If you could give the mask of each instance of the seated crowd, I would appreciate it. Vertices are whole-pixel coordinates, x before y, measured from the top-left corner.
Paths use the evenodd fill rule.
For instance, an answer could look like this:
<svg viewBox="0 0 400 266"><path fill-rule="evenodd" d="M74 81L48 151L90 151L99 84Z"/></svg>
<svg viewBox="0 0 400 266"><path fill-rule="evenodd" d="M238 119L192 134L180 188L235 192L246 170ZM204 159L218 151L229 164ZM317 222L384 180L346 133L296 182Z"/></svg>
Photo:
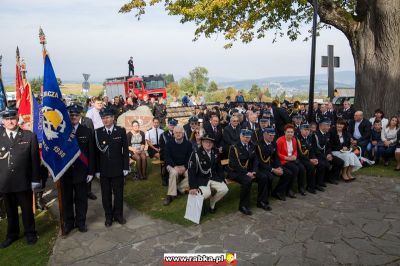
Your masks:
<svg viewBox="0 0 400 266"><path fill-rule="evenodd" d="M400 171L400 141L399 118L394 116L387 120L379 108L371 119L366 119L362 111L354 111L347 101L336 111L331 104L314 104L312 114L308 115L308 107L297 103L289 110L287 101L279 107L278 103L267 104L261 103L230 102L229 97L223 106L196 106L187 124L181 126L175 118L166 119L167 115L163 99L138 100L131 95L126 100L116 96L111 104L107 98L93 98L83 118L85 108L72 104L68 109L73 127L73 134L78 140L80 149L86 156L86 160L76 160L61 179L64 189L63 198L65 235L75 228L82 232L87 232L86 217L89 199L96 199L90 189L90 184L94 175L100 179L102 203L105 214L105 226L110 227L113 222L126 223L123 213L123 192L124 180L131 170L135 171L134 180L147 180L147 156L161 163L161 184L168 187L163 205L170 205L179 194L202 194L205 199L210 198L209 213L215 213L218 203L228 192L228 181L240 184L239 211L246 215L251 215L250 202L253 183L257 183L256 207L271 211L270 197L284 201L288 198L297 198L296 193L302 196L325 192L328 183L337 185L339 180L350 182L355 180L353 173L364 166L383 163L386 167L393 156L397 160L396 171ZM152 128L143 129L138 121L132 121L132 129L128 132L116 125L116 118L123 112L135 109L143 105L148 106L153 112ZM16 110L7 110L2 113L4 125L0 130L4 140L14 142L13 133L28 132L18 127L18 118ZM0 186L0 193L4 193L7 216L12 215L12 222L18 221L14 214L17 204L10 205L9 199L14 192L9 189L8 184L5 180ZM20 227L9 227L6 241L0 244L3 249L15 242ZM34 244L37 240L33 219L25 219L24 225L31 235L29 242ZM35 174L27 184L42 175L47 177L48 173L39 174L40 160L30 164L35 170ZM23 208L23 217L32 217L29 208ZM32 192L29 187L25 205L29 206ZM38 159L39 153L35 151L32 155ZM32 147L37 148L37 142L32 141ZM307 116L312 118L309 124L306 120ZM3 158L14 152L10 150Z"/></svg>

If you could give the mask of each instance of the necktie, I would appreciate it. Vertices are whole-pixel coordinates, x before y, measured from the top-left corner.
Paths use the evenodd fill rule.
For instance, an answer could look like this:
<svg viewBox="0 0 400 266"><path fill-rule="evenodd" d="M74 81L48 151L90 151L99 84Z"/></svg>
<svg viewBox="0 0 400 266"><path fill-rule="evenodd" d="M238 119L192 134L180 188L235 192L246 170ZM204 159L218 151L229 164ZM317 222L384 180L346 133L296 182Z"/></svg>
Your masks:
<svg viewBox="0 0 400 266"><path fill-rule="evenodd" d="M158 130L156 127L156 145L159 146L159 139L158 134Z"/></svg>
<svg viewBox="0 0 400 266"><path fill-rule="evenodd" d="M214 132L215 136L217 133L217 129L218 128L214 127Z"/></svg>
<svg viewBox="0 0 400 266"><path fill-rule="evenodd" d="M10 139L13 143L14 139L13 132L10 132Z"/></svg>
<svg viewBox="0 0 400 266"><path fill-rule="evenodd" d="M108 130L108 135L111 136L112 132L111 130Z"/></svg>

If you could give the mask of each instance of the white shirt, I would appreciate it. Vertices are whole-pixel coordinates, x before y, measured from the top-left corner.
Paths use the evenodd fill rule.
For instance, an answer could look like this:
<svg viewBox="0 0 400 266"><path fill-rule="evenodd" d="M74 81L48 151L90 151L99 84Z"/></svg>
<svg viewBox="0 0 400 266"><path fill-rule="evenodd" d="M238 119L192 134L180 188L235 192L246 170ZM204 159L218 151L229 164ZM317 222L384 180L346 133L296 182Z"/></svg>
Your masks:
<svg viewBox="0 0 400 266"><path fill-rule="evenodd" d="M381 120L382 128L386 128L386 125L387 127L389 121L388 120L387 118L384 118ZM375 117L370 118L369 120L373 126L375 119Z"/></svg>
<svg viewBox="0 0 400 266"><path fill-rule="evenodd" d="M293 152L293 147L292 140L288 141L285 142L287 142L288 156L288 157L292 156Z"/></svg>
<svg viewBox="0 0 400 266"><path fill-rule="evenodd" d="M353 137L356 139L358 139L362 137L362 136L359 130L359 126L361 122L361 121L359 122L355 121L355 125Z"/></svg>
<svg viewBox="0 0 400 266"><path fill-rule="evenodd" d="M100 112L95 108L91 108L93 109L88 110L86 114L86 117L90 118L93 121L94 129L97 129L103 127L104 125L100 116Z"/></svg>
<svg viewBox="0 0 400 266"><path fill-rule="evenodd" d="M14 140L18 132L18 127L17 129L12 131L8 129L6 129L6 133L9 138L10 138L10 135L12 132Z"/></svg>
<svg viewBox="0 0 400 266"><path fill-rule="evenodd" d="M157 135L156 132L156 128L152 127L154 128L152 128L146 132L145 137L145 139L150 141L153 145L155 145L159 144L160 137L164 131L160 128L157 128Z"/></svg>
<svg viewBox="0 0 400 266"><path fill-rule="evenodd" d="M109 128L105 127L107 135L108 133L109 135L109 132L113 133L112 132L114 128L114 125L113 125Z"/></svg>

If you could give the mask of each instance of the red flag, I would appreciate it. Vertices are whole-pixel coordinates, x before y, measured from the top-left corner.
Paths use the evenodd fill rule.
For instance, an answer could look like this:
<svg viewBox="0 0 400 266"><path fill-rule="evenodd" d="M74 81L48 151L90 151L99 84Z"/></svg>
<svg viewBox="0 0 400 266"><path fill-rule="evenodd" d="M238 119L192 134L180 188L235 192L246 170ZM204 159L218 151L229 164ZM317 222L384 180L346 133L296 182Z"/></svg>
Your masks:
<svg viewBox="0 0 400 266"><path fill-rule="evenodd" d="M20 104L18 110L18 115L20 118L24 123L24 124L23 128L27 130L32 130L32 123L33 125L32 116L32 100L31 96L32 96L30 84L27 82L21 96L20 100Z"/></svg>

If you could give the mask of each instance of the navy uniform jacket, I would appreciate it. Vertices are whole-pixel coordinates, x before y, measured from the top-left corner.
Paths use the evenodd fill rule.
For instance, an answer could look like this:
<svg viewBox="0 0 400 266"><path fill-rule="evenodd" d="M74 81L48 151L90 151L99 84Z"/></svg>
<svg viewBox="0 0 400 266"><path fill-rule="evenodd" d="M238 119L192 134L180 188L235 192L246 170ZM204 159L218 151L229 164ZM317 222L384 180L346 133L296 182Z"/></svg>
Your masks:
<svg viewBox="0 0 400 266"><path fill-rule="evenodd" d="M339 109L339 111L337 113L337 118L342 118L348 122L353 119L354 119L354 114L355 112L352 107L348 108L350 109L344 110L344 108Z"/></svg>
<svg viewBox="0 0 400 266"><path fill-rule="evenodd" d="M95 174L95 149L94 136L91 130L83 125L79 125L77 129L75 134L78 142L81 153L80 157L75 160L75 161L67 171L66 174L72 176L72 183L77 184L77 183L86 182L87 176Z"/></svg>
<svg viewBox="0 0 400 266"><path fill-rule="evenodd" d="M201 146L197 152L193 152L191 155L188 168L189 183L190 189L196 189L200 186L206 186L209 180L213 180L219 182L223 182L225 178L218 176L217 171L217 159L214 150L211 150L211 160L210 158L205 150ZM198 157L198 161L197 162L196 153Z"/></svg>
<svg viewBox="0 0 400 266"><path fill-rule="evenodd" d="M314 133L313 137L313 141L312 144L315 148L315 154L318 160L319 159L326 159L326 155L331 154L330 138L329 133L327 133L323 134L319 129Z"/></svg>
<svg viewBox="0 0 400 266"><path fill-rule="evenodd" d="M281 164L276 152L277 150L276 143L274 142L267 144L263 139L257 144L256 148L256 152L258 160L257 159L258 165L258 171L260 171L265 172L263 171L271 172L272 168L277 168L281 166Z"/></svg>
<svg viewBox="0 0 400 266"><path fill-rule="evenodd" d="M315 147L313 144L313 140L311 135L307 136L307 138L304 138L301 134L297 136L298 152L298 159L306 161L309 161L309 159L314 159L316 158L315 151Z"/></svg>
<svg viewBox="0 0 400 266"><path fill-rule="evenodd" d="M26 130L18 129L18 132L15 137L14 142L11 142L6 132L5 128L0 128L0 193L6 193L19 192L31 190L31 182L40 182L40 160L38 142L35 134Z"/></svg>
<svg viewBox="0 0 400 266"><path fill-rule="evenodd" d="M228 164L229 175L233 177L240 175L245 175L249 172L256 172L257 165L257 159L255 150L255 146L250 141L248 145L248 151L242 143L236 144L231 146L229 150L229 166Z"/></svg>
<svg viewBox="0 0 400 266"><path fill-rule="evenodd" d="M123 170L129 170L129 153L127 139L127 135L125 129L118 126L114 126L111 136L108 135L105 127L101 127L95 131L97 135L96 140L96 147L97 145L96 154L96 172L100 172L100 177L114 177L123 176Z"/></svg>

